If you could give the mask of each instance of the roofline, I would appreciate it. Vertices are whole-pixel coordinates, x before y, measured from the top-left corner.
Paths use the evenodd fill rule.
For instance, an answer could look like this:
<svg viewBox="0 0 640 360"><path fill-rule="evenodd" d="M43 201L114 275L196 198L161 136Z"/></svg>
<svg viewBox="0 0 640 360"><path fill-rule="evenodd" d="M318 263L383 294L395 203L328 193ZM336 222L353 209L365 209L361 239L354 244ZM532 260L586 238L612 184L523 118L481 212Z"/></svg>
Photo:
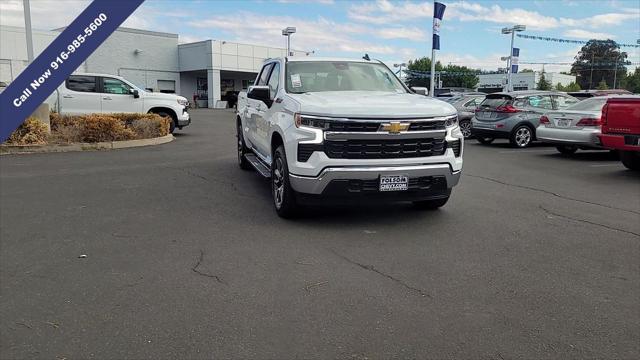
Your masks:
<svg viewBox="0 0 640 360"><path fill-rule="evenodd" d="M115 30L118 31L132 33L139 34L156 36L169 38L173 38L178 39L179 35L174 33L170 33L153 31L136 29L132 28L123 27L119 27ZM58 28L51 30L54 31L62 31L66 29L66 27L60 27L62 28Z"/></svg>

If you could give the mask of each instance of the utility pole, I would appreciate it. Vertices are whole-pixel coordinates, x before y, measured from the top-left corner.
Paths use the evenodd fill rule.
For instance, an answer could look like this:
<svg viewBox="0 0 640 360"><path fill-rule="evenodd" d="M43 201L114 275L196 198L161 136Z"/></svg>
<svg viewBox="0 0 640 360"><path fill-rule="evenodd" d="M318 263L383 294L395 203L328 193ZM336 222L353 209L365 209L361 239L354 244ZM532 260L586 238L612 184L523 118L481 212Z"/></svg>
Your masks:
<svg viewBox="0 0 640 360"><path fill-rule="evenodd" d="M286 27L286 28L282 30L282 35L287 37L287 56L293 56L293 53L291 52L290 39L291 35L295 33L296 33L296 27Z"/></svg>
<svg viewBox="0 0 640 360"><path fill-rule="evenodd" d="M23 0L23 4L25 24L26 43L27 47L27 52L28 62L30 63L34 60L33 41L31 21L30 8L30 4L29 0Z"/></svg>
<svg viewBox="0 0 640 360"><path fill-rule="evenodd" d="M590 79L589 90L593 89L592 88L593 71L594 54L593 52L592 55L591 64Z"/></svg>
<svg viewBox="0 0 640 360"><path fill-rule="evenodd" d="M504 28L501 30L502 34L511 34L511 40L509 56L508 65L508 82L507 91L513 91L512 78L512 62L514 43L515 32L520 32L526 30L526 25L516 25L510 28Z"/></svg>

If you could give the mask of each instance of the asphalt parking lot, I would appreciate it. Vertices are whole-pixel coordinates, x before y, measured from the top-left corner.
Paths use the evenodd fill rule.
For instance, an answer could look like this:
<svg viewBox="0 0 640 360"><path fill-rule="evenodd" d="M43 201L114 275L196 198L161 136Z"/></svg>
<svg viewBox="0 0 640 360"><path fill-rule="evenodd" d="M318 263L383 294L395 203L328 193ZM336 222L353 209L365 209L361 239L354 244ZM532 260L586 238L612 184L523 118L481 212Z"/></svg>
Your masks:
<svg viewBox="0 0 640 360"><path fill-rule="evenodd" d="M236 166L234 114L227 111L193 110L193 125L178 133L174 142L154 147L98 152L0 156L0 358L72 358L253 358L260 359L329 358L349 359L414 358L534 359L545 358L640 358L640 176L627 170L608 152L579 152L573 157L560 156L552 147L538 146L522 150L509 148L506 141L486 146L466 142L464 174L449 203L437 212L419 212L408 205L312 209L293 222L279 219L272 208L269 183L254 173L242 171Z"/></svg>

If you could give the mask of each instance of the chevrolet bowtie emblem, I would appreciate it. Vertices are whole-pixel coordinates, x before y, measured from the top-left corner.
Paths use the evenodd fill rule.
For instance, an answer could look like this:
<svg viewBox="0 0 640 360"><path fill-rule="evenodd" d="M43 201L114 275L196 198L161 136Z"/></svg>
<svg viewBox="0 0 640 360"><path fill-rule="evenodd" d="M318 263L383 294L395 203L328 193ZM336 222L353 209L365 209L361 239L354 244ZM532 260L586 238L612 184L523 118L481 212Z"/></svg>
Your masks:
<svg viewBox="0 0 640 360"><path fill-rule="evenodd" d="M390 133L391 134L397 134L401 132L401 131L405 131L409 128L409 124L407 123L393 122L389 123L383 124L381 126L381 131L386 131Z"/></svg>

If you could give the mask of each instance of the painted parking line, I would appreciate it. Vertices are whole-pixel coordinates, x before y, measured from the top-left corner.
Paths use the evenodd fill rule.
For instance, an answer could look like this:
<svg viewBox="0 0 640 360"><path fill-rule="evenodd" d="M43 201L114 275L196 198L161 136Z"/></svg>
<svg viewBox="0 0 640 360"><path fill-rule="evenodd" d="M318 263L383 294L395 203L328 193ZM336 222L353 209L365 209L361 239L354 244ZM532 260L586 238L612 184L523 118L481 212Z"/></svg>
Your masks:
<svg viewBox="0 0 640 360"><path fill-rule="evenodd" d="M621 166L621 163L619 162L614 162L616 163L601 164L597 164L589 165L589 167L606 167Z"/></svg>
<svg viewBox="0 0 640 360"><path fill-rule="evenodd" d="M551 152L555 152L558 150L554 149L530 149L528 150L512 150L500 151L498 152L504 154L509 153L530 153Z"/></svg>

